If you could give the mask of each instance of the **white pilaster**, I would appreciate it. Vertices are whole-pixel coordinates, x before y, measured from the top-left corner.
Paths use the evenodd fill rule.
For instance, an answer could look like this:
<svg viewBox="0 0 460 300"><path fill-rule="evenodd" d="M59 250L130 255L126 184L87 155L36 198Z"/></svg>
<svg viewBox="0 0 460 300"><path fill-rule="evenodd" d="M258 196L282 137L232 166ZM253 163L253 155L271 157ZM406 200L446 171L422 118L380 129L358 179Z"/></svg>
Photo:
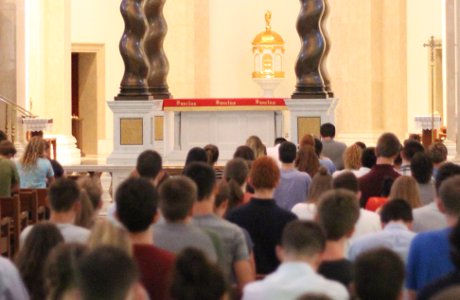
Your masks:
<svg viewBox="0 0 460 300"><path fill-rule="evenodd" d="M460 66L460 0L455 0L455 59L456 57L455 63L456 67L455 78L455 87L456 95L455 93L456 100L457 114L456 112L457 117L456 124L456 150L455 161L460 161L460 136L459 138L460 132L460 124L458 116L459 115L460 99L460 78L459 74Z"/></svg>

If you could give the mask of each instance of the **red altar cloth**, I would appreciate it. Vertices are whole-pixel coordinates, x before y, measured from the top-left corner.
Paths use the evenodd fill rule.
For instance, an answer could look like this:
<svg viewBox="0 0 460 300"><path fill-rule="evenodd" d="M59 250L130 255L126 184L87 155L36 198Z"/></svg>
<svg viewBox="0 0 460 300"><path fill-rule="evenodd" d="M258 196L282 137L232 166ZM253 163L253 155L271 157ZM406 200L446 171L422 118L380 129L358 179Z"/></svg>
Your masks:
<svg viewBox="0 0 460 300"><path fill-rule="evenodd" d="M200 98L194 99L167 99L163 100L163 111L219 111L247 111L251 110L256 111L278 111L287 109L283 98Z"/></svg>

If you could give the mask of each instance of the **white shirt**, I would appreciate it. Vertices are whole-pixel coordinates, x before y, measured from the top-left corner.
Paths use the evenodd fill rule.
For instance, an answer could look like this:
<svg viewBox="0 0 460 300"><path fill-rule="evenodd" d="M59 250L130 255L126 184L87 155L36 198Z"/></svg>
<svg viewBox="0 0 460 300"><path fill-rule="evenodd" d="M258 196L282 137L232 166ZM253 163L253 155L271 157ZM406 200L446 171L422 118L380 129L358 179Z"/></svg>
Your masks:
<svg viewBox="0 0 460 300"><path fill-rule="evenodd" d="M382 230L382 228L379 215L377 213L361 208L360 211L360 215L358 220L355 226L355 230L351 238L350 237L350 242L359 237L370 233L377 232Z"/></svg>
<svg viewBox="0 0 460 300"><path fill-rule="evenodd" d="M280 265L276 271L266 276L263 280L251 283L245 286L243 293L243 300L294 300L306 293L318 293L323 294L335 300L345 299L349 299L348 292L342 284L325 278L315 272L311 266L306 263L300 262L285 262Z"/></svg>
<svg viewBox="0 0 460 300"><path fill-rule="evenodd" d="M420 232L436 230L441 229L447 227L447 221L445 215L439 211L439 210L435 201L429 204L418 208L413 210L413 231L418 233Z"/></svg>
<svg viewBox="0 0 460 300"><path fill-rule="evenodd" d="M60 222L59 224L55 224L61 233L63 237L65 242L74 242L84 244L87 242L90 232L88 229L68 223L64 224ZM33 225L29 225L21 232L20 237L20 245L22 246L33 227Z"/></svg>
<svg viewBox="0 0 460 300"><path fill-rule="evenodd" d="M317 211L317 207L316 204L312 203L299 203L295 205L294 206L291 211L292 213L296 214L299 220L314 220Z"/></svg>

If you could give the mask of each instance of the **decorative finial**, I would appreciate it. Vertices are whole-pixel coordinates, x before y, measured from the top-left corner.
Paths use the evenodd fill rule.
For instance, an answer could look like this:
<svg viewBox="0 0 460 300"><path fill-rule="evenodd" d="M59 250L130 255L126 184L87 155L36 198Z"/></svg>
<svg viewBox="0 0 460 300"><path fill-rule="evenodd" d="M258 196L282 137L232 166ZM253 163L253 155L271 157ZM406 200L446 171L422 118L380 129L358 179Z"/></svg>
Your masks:
<svg viewBox="0 0 460 300"><path fill-rule="evenodd" d="M266 30L267 32L271 31L271 27L270 22L271 24L271 18L272 14L271 11L267 11L265 15L266 25Z"/></svg>

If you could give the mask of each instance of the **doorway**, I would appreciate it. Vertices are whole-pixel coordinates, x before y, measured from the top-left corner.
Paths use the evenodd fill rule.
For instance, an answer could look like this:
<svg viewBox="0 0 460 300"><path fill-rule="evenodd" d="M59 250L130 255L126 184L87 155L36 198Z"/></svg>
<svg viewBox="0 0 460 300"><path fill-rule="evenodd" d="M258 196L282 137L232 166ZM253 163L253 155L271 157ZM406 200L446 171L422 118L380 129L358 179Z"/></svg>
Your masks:
<svg viewBox="0 0 460 300"><path fill-rule="evenodd" d="M104 46L100 44L76 44L72 46L72 133L77 140L77 146L81 151L83 156L97 156L98 152L98 141L105 138L105 98L104 94L105 90L104 51Z"/></svg>

